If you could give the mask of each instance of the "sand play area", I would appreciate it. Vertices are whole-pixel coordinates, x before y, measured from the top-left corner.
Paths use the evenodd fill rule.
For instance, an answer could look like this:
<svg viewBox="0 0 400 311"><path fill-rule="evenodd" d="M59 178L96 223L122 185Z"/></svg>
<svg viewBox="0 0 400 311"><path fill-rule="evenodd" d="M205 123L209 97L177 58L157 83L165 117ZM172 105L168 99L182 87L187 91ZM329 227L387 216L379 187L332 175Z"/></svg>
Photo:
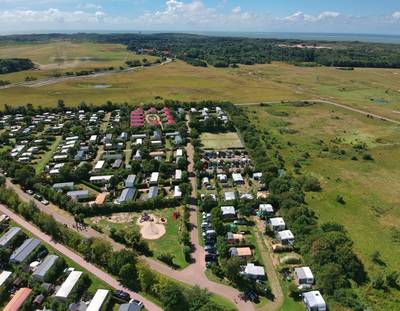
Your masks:
<svg viewBox="0 0 400 311"><path fill-rule="evenodd" d="M149 240L156 240L162 237L166 232L165 226L166 222L166 219L157 217L155 215L151 214L145 214L138 218L137 222L140 227L140 232L143 238Z"/></svg>

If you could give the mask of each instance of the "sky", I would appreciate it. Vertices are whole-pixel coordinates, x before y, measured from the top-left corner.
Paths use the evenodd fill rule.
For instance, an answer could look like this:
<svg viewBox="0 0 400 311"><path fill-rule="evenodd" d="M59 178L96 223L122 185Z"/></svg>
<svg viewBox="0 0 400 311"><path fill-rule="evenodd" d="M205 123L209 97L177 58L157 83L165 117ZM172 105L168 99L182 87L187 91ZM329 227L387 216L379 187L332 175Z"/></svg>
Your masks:
<svg viewBox="0 0 400 311"><path fill-rule="evenodd" d="M246 32L297 32L342 33L388 34L400 35L400 0L245 0L114 0L110 1L98 0L85 1L81 0L0 0L0 33L28 33L48 31L170 31L192 32L213 31Z"/></svg>

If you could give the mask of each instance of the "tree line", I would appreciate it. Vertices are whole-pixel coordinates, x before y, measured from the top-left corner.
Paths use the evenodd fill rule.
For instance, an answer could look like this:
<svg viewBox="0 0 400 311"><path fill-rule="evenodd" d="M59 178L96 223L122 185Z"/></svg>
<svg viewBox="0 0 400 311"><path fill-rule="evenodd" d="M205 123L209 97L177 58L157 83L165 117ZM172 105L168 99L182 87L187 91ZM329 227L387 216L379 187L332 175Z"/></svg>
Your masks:
<svg viewBox="0 0 400 311"><path fill-rule="evenodd" d="M0 59L0 74L6 74L16 72L33 69L34 68L34 64L30 59L24 58L13 58L9 59Z"/></svg>

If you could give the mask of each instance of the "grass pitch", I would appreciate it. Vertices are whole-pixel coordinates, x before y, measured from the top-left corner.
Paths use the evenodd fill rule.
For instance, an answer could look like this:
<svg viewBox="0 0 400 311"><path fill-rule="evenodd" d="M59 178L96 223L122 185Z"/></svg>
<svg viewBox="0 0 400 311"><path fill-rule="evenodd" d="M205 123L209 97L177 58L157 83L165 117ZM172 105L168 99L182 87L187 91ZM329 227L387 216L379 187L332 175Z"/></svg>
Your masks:
<svg viewBox="0 0 400 311"><path fill-rule="evenodd" d="M236 132L232 132L230 133L221 133L217 134L209 133L205 133L201 134L201 143L203 144L203 148L206 149L212 149L217 150L230 149L243 148L243 145L237 133Z"/></svg>

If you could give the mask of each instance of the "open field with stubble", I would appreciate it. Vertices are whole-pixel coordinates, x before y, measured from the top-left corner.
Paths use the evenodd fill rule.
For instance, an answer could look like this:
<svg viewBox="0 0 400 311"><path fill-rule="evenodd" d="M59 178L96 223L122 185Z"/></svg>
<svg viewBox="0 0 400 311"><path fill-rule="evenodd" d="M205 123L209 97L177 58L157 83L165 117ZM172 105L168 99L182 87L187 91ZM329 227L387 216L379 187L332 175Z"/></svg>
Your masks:
<svg viewBox="0 0 400 311"><path fill-rule="evenodd" d="M357 68L353 70L341 70L325 67L316 67L308 68L279 63L232 68L194 67L180 61L176 61L164 66L148 68L101 77L84 77L70 81L61 81L57 84L47 85L35 88L21 87L0 90L0 109L6 105L22 105L29 103L36 105L49 106L56 105L58 99L63 99L67 105L76 105L82 101L95 104L101 104L108 100L133 104L152 101L155 97L160 96L165 99L175 99L185 101L216 100L244 103L268 101L301 100L323 98L363 109L395 119L400 119L400 69L379 69ZM21 81L27 76L47 77L58 71L67 71L72 69L66 67L73 66L73 70L110 66L118 66L123 64L127 58L141 58L145 56L132 54L123 45L86 43L57 42L47 44L0 47L0 57L29 57L47 69L15 73L0 76L0 80ZM110 87L100 89L92 86L103 84Z"/></svg>
<svg viewBox="0 0 400 311"><path fill-rule="evenodd" d="M362 260L370 277L373 278L380 274L398 270L400 263L400 208L400 197L397 192L400 187L400 164L397 160L400 156L400 127L383 121L370 119L355 113L321 104L316 104L301 108L290 104L276 104L267 107L255 106L246 108L246 112L260 130L268 130L278 141L288 168L294 169L294 163L300 164L302 171L318 178L322 186L322 192L308 194L306 200L310 207L317 213L320 223L335 222L344 225L354 243L355 250ZM392 299L376 298L383 293L366 288L370 301L376 300L376 310L393 310L395 300L400 298L397 290L390 291ZM377 251L381 254L382 263L378 264L372 260L372 254ZM344 198L345 204L338 203L336 199L339 194ZM365 154L371 155L373 160L364 159Z"/></svg>

